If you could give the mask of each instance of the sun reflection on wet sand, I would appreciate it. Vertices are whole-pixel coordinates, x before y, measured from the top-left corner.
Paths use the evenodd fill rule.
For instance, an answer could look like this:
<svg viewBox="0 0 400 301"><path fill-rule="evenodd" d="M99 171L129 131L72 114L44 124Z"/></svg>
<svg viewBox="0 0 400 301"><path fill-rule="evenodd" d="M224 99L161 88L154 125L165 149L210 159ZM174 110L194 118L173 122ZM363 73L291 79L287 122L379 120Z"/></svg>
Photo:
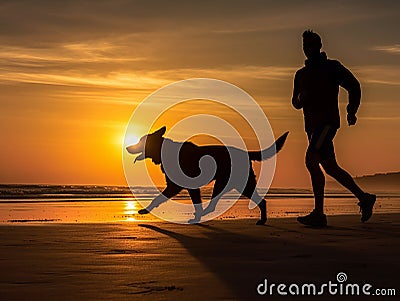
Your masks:
<svg viewBox="0 0 400 301"><path fill-rule="evenodd" d="M140 206L138 202L134 201L126 201L124 211L125 221L137 221L137 218L136 220L135 216L140 208Z"/></svg>
<svg viewBox="0 0 400 301"><path fill-rule="evenodd" d="M163 220L151 214L141 215L137 212L147 205L152 200L148 199L139 201L135 198L123 199L114 199L93 201L94 199L78 201L75 199L68 201L61 199L59 201L37 200L9 200L0 202L0 224L22 222L45 222L68 223L96 223L119 222L139 222L150 221L155 222ZM312 197L300 198L289 197L287 198L272 198L268 199L268 218L296 217L301 214L305 214L313 209L313 201ZM354 198L346 197L332 198L327 197L326 201L327 205L326 211L328 215L357 214L359 209ZM259 213L256 207L253 211L248 209L248 200L239 200L234 206L217 219L226 219L257 218ZM400 196L380 197L374 209L374 213L395 213L400 212ZM176 212L167 213L178 218L192 218L192 214ZM181 202L190 204L192 200L188 199Z"/></svg>

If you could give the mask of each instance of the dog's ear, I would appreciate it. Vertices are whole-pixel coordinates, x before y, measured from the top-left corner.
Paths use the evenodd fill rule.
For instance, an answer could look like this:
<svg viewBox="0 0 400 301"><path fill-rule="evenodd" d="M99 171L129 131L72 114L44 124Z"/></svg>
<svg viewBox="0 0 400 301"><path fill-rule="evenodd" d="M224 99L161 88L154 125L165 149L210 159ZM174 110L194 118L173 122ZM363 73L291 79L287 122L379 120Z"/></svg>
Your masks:
<svg viewBox="0 0 400 301"><path fill-rule="evenodd" d="M159 129L155 132L152 134L162 136L165 134L166 130L166 126L163 126L163 127Z"/></svg>

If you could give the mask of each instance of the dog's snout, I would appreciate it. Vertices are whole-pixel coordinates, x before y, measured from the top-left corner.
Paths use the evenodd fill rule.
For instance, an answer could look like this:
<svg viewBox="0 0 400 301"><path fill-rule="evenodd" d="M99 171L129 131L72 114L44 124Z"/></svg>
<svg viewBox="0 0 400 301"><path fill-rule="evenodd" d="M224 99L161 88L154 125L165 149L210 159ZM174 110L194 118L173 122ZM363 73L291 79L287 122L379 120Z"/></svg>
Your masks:
<svg viewBox="0 0 400 301"><path fill-rule="evenodd" d="M141 145L137 144L135 145L127 146L126 149L130 154L135 154L139 153L143 151L143 147L142 149Z"/></svg>

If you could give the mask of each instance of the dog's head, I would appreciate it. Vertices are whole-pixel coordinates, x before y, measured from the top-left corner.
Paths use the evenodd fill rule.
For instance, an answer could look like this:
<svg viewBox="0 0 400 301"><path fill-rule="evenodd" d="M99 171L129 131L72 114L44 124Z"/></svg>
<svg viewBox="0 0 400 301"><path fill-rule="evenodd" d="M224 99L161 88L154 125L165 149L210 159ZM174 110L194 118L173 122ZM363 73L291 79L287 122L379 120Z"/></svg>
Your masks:
<svg viewBox="0 0 400 301"><path fill-rule="evenodd" d="M141 138L137 144L126 147L127 151L132 154L140 154L136 157L134 162L142 160L146 158L151 158L154 164L161 164L161 147L164 139L163 136L166 131L166 127L164 126L153 133L146 135Z"/></svg>

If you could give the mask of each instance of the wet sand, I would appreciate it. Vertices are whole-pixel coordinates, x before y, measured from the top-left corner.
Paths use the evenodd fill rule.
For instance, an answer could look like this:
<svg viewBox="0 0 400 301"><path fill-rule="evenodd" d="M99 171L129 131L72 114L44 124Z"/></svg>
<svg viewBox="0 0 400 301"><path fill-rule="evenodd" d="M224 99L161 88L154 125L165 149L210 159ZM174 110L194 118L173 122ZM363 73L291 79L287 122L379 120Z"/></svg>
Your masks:
<svg viewBox="0 0 400 301"><path fill-rule="evenodd" d="M336 280L338 272L347 273L347 283L369 283L375 288L396 288L397 297L360 297L355 300L396 300L400 292L398 273L400 269L400 214L375 214L369 223L361 224L359 215L333 216L328 217L329 227L324 229L307 228L298 224L294 218L271 219L266 226L255 226L255 220L251 219L210 221L199 225L181 225L164 222L76 224L51 224L47 223L8 225L0 225L0 300L255 300L326 300L354 300L354 297L322 295L318 297L282 296L278 294L259 296L256 290L257 286L266 279L271 283L310 283L321 284Z"/></svg>

